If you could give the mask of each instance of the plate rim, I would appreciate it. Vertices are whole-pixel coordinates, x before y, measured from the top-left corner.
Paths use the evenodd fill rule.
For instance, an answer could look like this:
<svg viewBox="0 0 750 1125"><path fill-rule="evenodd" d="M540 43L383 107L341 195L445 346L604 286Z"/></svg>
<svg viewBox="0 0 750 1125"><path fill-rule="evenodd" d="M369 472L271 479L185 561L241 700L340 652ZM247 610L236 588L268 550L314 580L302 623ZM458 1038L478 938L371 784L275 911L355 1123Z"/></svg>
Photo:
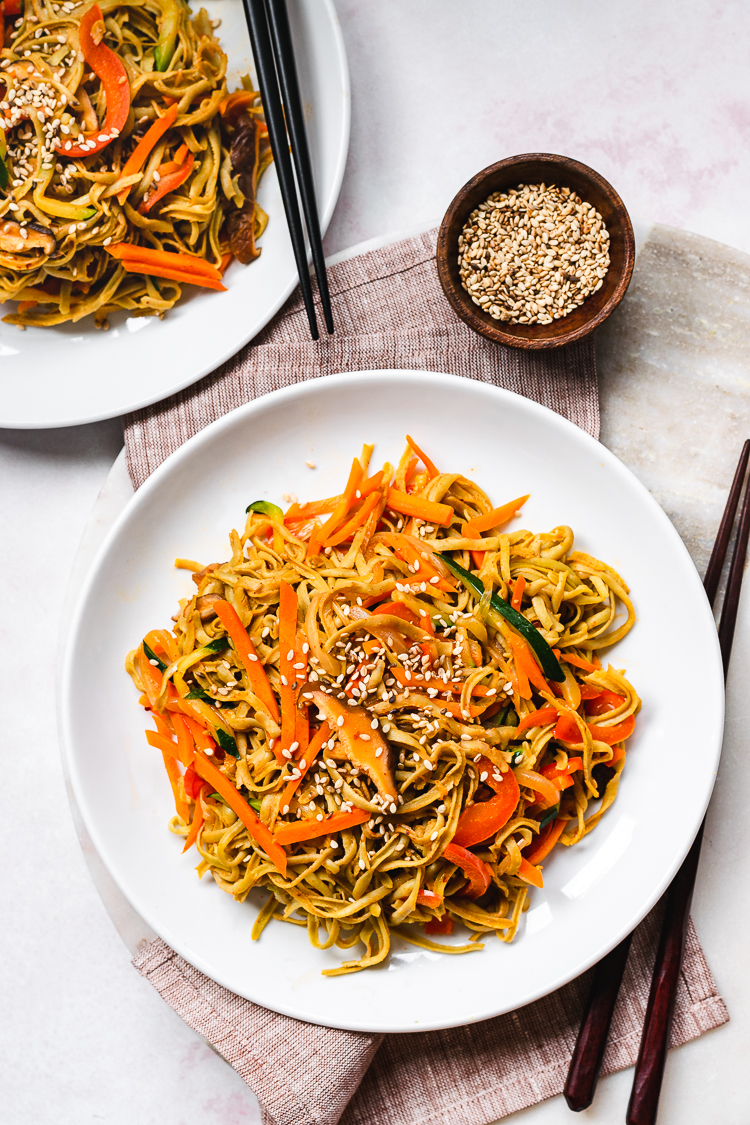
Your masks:
<svg viewBox="0 0 750 1125"><path fill-rule="evenodd" d="M232 345L186 379L179 379L167 388L161 388L155 397L150 395L91 413L67 416L59 419L32 420L0 417L0 430L46 430L90 424L122 416L161 402L196 383L216 370L235 355L262 331L279 311L299 284L296 274L279 294L278 299L239 346ZM321 238L325 235L338 202L347 162L351 128L351 86L348 60L341 25L333 0L314 0L324 14L335 49L338 68L337 80L341 87L342 126L329 201L320 218ZM308 250L308 263L312 260ZM280 214L281 221L287 220Z"/></svg>
<svg viewBox="0 0 750 1125"><path fill-rule="evenodd" d="M76 805L95 849L114 883L139 915L175 952L221 986L257 1004L261 1002L244 992L237 992L235 986L153 916L153 911L122 885L115 866L110 865L107 846L89 815L87 802L81 790L77 764L72 750L71 713L72 659L86 604L96 582L97 572L132 511L149 500L151 493L158 490L162 479L223 430L252 417L274 403L307 396L331 387L350 385L363 378L373 383L385 376L401 379L409 378L451 388L467 382L477 393L506 399L570 433L631 482L683 555L697 594L702 595L702 614L714 624L713 614L691 556L672 522L647 488L617 456L575 423L524 395L480 381L446 373L420 370L384 368L341 373L281 388L239 406L206 426L167 457L127 502L99 546L80 587L70 620L61 669L59 723L61 751ZM708 634L712 639L714 684L710 685L711 693L717 688L717 729L706 740L713 766L711 783L698 806L699 814L685 831L685 845L642 905L594 957L583 957L573 966L527 996L523 1003L485 1009L467 1018L423 1022L408 1026L314 1018L290 1004L260 1005L300 1021L355 1032L397 1034L445 1029L484 1021L519 1009L554 992L592 967L640 924L670 884L691 847L711 799L722 748L724 721L724 680L718 637L715 627Z"/></svg>

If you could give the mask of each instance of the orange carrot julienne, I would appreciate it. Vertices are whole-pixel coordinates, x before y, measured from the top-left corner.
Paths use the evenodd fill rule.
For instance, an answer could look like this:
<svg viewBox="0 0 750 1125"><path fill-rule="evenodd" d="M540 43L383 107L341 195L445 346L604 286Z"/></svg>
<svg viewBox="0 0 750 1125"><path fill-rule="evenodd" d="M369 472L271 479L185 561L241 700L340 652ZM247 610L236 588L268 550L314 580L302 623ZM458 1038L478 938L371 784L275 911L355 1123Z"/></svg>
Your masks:
<svg viewBox="0 0 750 1125"><path fill-rule="evenodd" d="M165 169L157 186L142 201L139 208L140 213L146 214L165 196L185 182L191 173L194 165L194 155L190 152L185 161L168 172Z"/></svg>
<svg viewBox="0 0 750 1125"><path fill-rule="evenodd" d="M181 797L178 785L181 775L176 761L167 751L161 750L166 771L169 778L173 793L177 815L187 824L189 819L189 809L187 804Z"/></svg>
<svg viewBox="0 0 750 1125"><path fill-rule="evenodd" d="M264 703L275 722L279 723L279 711L275 696L263 666L247 633L234 607L224 600L214 602L213 607L244 664L255 695Z"/></svg>
<svg viewBox="0 0 750 1125"><path fill-rule="evenodd" d="M185 721L191 734L196 747L201 750L214 755L216 748L216 743L213 738L209 736L202 724L191 716L185 715Z"/></svg>
<svg viewBox="0 0 750 1125"><path fill-rule="evenodd" d="M204 816L202 802L202 797L203 789L206 787L205 782L200 788L195 797L194 811L190 829L183 848L183 853L189 850L196 841L204 822Z"/></svg>
<svg viewBox="0 0 750 1125"><path fill-rule="evenodd" d="M596 666L590 662L584 659L571 654L562 654L561 659L566 662L587 672L593 672L597 670Z"/></svg>
<svg viewBox="0 0 750 1125"><path fill-rule="evenodd" d="M543 888L543 878L541 870L538 867L531 864L528 859L522 858L520 866L517 875L522 880L539 888Z"/></svg>
<svg viewBox="0 0 750 1125"><path fill-rule="evenodd" d="M467 522L467 530L472 533L466 537L474 537L482 532L491 530L510 520L529 498L530 494L527 494L501 506L482 516L475 517Z"/></svg>
<svg viewBox="0 0 750 1125"><path fill-rule="evenodd" d="M305 776L310 769L323 745L330 738L331 730L327 723L323 722L311 741L304 757L300 762L300 776L288 782L282 794L280 808L282 815L286 815L293 796ZM301 768L303 760L305 764L304 769Z"/></svg>
<svg viewBox="0 0 750 1125"><path fill-rule="evenodd" d="M517 611L520 611L521 607L523 594L526 584L526 578L522 575L518 575L514 583L511 601L511 607Z"/></svg>
<svg viewBox="0 0 750 1125"><path fill-rule="evenodd" d="M380 502L381 498L379 492L372 492L351 518L326 541L326 546L335 546L351 537L360 526L365 523L370 514Z"/></svg>
<svg viewBox="0 0 750 1125"><path fill-rule="evenodd" d="M132 264L138 262L189 273L197 273L211 280L220 281L221 275L217 267L206 260L196 255L169 252L157 250L132 243L120 242L107 247L107 252L114 257Z"/></svg>
<svg viewBox="0 0 750 1125"><path fill-rule="evenodd" d="M517 671L522 673L524 677L541 690L549 690L549 686L525 641L514 633L509 632L507 638L513 651L515 665ZM524 697L530 698L530 695Z"/></svg>
<svg viewBox="0 0 750 1125"><path fill-rule="evenodd" d="M335 509L322 528L323 542L327 540L346 516L350 508L363 477L363 470L359 458L354 458L347 483L344 492Z"/></svg>
<svg viewBox="0 0 750 1125"><path fill-rule="evenodd" d="M220 282L198 273L181 271L169 269L132 259L126 259L122 261L122 268L127 272L173 280L185 284L189 284L222 292L226 292L226 287Z"/></svg>
<svg viewBox="0 0 750 1125"><path fill-rule="evenodd" d="M316 557L322 550L325 537L324 526L317 520L309 537L306 554L306 558L309 559Z"/></svg>
<svg viewBox="0 0 750 1125"><path fill-rule="evenodd" d="M396 512L442 526L448 526L454 514L453 508L449 505L427 500L419 496L400 491L390 487L387 496L387 507Z"/></svg>
<svg viewBox="0 0 750 1125"><path fill-rule="evenodd" d="M279 661L280 683L279 691L281 706L281 737L274 750L278 761L282 763L291 757L290 747L295 740L296 720L296 694L292 686L297 676L293 667L296 661L295 648L296 643L298 598L295 590L287 581L281 580L279 592Z"/></svg>
<svg viewBox="0 0 750 1125"><path fill-rule="evenodd" d="M406 439L409 446L425 466L430 481L439 475L439 471L434 464L415 443L411 436L407 434Z"/></svg>
<svg viewBox="0 0 750 1125"><path fill-rule="evenodd" d="M227 777L201 751L196 749L194 769L226 802L246 827L250 835L266 853L282 875L286 875L287 861L286 855L269 830Z"/></svg>
<svg viewBox="0 0 750 1125"><path fill-rule="evenodd" d="M173 713L172 718L173 725L177 738L178 751L183 765L187 768L192 764L193 758L193 740L185 717L179 713Z"/></svg>
<svg viewBox="0 0 750 1125"><path fill-rule="evenodd" d="M314 819L278 825L274 833L274 840L279 844L289 844L314 839L326 834L339 832L361 824L370 819L371 814L365 810L355 809L348 813L337 812L321 819Z"/></svg>
<svg viewBox="0 0 750 1125"><path fill-rule="evenodd" d="M163 116L153 123L138 143L123 167L121 174L121 179L134 174L141 170L148 156L158 141L174 123L178 113L178 103L174 103ZM130 188L126 187L118 195L118 200L122 205L127 197Z"/></svg>
<svg viewBox="0 0 750 1125"><path fill-rule="evenodd" d="M153 730L146 730L145 732L148 743L153 747L162 751L177 761L181 761L179 751L177 744L166 738Z"/></svg>

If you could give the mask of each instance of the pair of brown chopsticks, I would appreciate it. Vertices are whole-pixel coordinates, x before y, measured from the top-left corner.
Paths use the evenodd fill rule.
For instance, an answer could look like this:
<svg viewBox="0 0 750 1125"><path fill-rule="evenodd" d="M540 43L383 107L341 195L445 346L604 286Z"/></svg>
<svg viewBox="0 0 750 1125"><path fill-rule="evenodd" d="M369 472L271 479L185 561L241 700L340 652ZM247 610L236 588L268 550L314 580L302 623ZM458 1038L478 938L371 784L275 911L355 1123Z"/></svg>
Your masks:
<svg viewBox="0 0 750 1125"><path fill-rule="evenodd" d="M704 820L687 856L669 888L632 1090L626 1117L627 1125L655 1125L670 1034L690 909L703 836ZM593 1100L615 1004L625 968L632 935L630 935L598 964L564 1088L565 1098L570 1109L577 1111L587 1108ZM719 627L719 639L726 679L733 640L750 528L750 487L748 483L741 512ZM704 588L712 607L715 602L750 456L750 441L745 441L704 580Z"/></svg>
<svg viewBox="0 0 750 1125"><path fill-rule="evenodd" d="M313 340L319 339L317 321L290 151L293 157L326 328L330 335L334 330L310 156L289 21L285 0L243 0L273 157L275 162L304 302Z"/></svg>

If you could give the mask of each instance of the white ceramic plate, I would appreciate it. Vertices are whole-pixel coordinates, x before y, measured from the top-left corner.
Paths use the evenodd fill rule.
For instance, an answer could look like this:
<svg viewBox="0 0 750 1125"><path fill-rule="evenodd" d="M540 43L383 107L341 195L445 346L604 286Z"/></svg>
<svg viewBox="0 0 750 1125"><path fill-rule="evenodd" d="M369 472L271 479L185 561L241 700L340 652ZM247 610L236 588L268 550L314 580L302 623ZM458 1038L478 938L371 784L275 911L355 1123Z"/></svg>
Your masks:
<svg viewBox="0 0 750 1125"><path fill-rule="evenodd" d="M96 331L91 317L75 325L20 331L16 326L0 324L0 427L37 428L68 426L117 416L162 399L199 379L232 355L263 328L297 285L297 274L275 170L272 166L262 179L258 198L271 220L261 240L262 256L248 267L233 262L227 273L227 293L215 293L188 287L180 302L163 319L127 317L124 313L110 318L110 331ZM340 189L348 149L350 114L349 78L343 41L332 0L299 0L289 6L323 233L327 229ZM200 0L213 18L222 19L218 34L229 58L229 89L239 86L239 76L254 71L241 0ZM0 317L9 311L9 306L0 306Z"/></svg>
<svg viewBox="0 0 750 1125"><path fill-rule="evenodd" d="M359 1030L412 1031L468 1023L522 1006L579 975L633 928L664 891L694 837L711 793L720 752L723 717L723 680L715 626L696 571L676 531L646 490L611 453L566 420L528 400L467 379L416 372L370 372L329 377L266 396L223 418L196 436L159 468L128 504L96 558L75 614L62 675L62 732L71 782L94 847L136 911L184 958L234 992L302 1020ZM376 462L399 456L406 432L413 433L442 469L457 469L477 480L496 502L531 491L522 524L539 530L568 522L576 531L578 547L614 565L629 581L638 614L637 626L615 651L614 664L626 669L644 702L617 803L598 828L576 847L553 856L545 866L545 889L533 892L531 907L512 945L489 939L483 952L449 957L398 943L383 968L341 978L322 978L320 969L336 964L342 953L314 951L299 928L273 924L256 944L249 938L259 899L239 906L207 879L200 883L178 840L167 831L172 798L160 758L144 741L144 717L123 666L124 655L151 628L168 622L178 598L191 593L190 575L171 566L176 555L210 561L226 556L229 529L242 526L248 501L294 491L303 499L336 492L363 440L376 442Z"/></svg>

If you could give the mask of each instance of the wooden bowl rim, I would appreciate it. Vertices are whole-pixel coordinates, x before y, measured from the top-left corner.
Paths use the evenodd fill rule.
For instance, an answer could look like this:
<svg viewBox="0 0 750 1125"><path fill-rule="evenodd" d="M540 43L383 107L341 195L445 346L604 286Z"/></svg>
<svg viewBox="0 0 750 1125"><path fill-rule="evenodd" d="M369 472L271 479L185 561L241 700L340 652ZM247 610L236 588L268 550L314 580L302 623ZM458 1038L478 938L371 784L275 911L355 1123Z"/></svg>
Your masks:
<svg viewBox="0 0 750 1125"><path fill-rule="evenodd" d="M457 315L477 333L498 343L517 348L532 350L552 349L568 345L588 336L609 317L625 295L631 280L635 259L635 239L631 220L622 199L611 184L596 170L572 158L550 153L527 153L505 158L481 170L460 188L448 208L439 228L436 256L439 279L445 295ZM565 170L571 169L597 188L610 202L617 218L623 243L623 261L615 288L606 303L586 321L568 332L548 337L541 335L531 338L517 335L500 326L505 322L493 320L486 314L480 315L469 296L460 284L455 284L449 267L449 231L469 196L484 182L502 172L533 161L545 164L562 174L554 179L562 179L565 186ZM462 228L468 216L468 212L462 223ZM545 325L537 328L553 328Z"/></svg>

